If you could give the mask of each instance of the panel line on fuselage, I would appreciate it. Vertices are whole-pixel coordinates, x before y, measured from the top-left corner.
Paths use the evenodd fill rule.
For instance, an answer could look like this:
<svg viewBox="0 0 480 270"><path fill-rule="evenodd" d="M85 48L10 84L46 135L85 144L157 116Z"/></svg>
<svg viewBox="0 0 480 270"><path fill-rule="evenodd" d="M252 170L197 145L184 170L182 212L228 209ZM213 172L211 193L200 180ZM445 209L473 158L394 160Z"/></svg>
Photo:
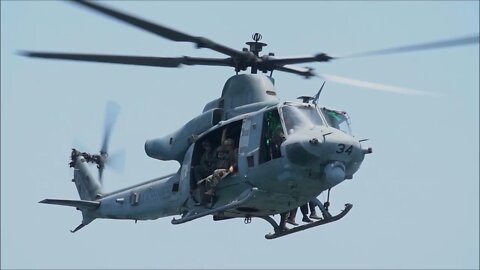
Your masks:
<svg viewBox="0 0 480 270"><path fill-rule="evenodd" d="M102 198L103 198L117 194L123 192L127 190L136 188L137 187L145 185L161 180L174 176L177 173L172 173L167 175L159 177L143 182L130 186L123 188L119 190L113 191L114 192L104 194Z"/></svg>

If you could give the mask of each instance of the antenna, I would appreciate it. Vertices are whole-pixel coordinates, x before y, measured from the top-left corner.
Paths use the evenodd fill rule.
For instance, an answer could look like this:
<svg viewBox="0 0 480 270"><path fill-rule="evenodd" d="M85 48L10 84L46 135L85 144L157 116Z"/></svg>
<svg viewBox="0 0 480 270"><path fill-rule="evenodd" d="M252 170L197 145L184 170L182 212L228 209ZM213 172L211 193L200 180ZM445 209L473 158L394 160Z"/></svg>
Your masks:
<svg viewBox="0 0 480 270"><path fill-rule="evenodd" d="M319 98L319 96L325 84L325 81L324 81L320 89L315 96L303 96L297 97L297 99L301 99L303 103L309 103L311 100L313 105L317 106L317 102Z"/></svg>
<svg viewBox="0 0 480 270"><path fill-rule="evenodd" d="M319 100L319 95L320 95L322 90L324 86L326 81L324 81L321 87L317 93L313 98L312 103L316 105L314 106L317 106L318 98Z"/></svg>

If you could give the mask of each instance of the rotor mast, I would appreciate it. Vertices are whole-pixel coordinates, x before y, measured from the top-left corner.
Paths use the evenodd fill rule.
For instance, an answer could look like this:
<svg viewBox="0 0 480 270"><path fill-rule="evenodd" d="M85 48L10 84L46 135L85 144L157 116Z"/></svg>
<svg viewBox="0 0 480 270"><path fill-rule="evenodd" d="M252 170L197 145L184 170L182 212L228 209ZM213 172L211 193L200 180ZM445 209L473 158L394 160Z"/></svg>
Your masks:
<svg viewBox="0 0 480 270"><path fill-rule="evenodd" d="M259 55L259 52L261 52L263 47L266 46L267 46L267 44L262 42L258 42L262 39L262 35L259 33L254 33L252 36L253 41L246 42L247 45L249 45L249 51L254 54L258 59ZM251 66L251 72L252 74L256 74L258 70L258 68L257 61L254 61ZM244 50L246 49L245 47Z"/></svg>

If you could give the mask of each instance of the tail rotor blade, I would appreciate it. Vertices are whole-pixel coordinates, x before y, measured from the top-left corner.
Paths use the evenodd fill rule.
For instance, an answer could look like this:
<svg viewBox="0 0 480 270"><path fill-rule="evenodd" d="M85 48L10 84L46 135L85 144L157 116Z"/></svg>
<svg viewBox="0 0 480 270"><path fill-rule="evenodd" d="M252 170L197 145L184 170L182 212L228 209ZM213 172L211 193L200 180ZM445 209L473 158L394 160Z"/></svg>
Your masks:
<svg viewBox="0 0 480 270"><path fill-rule="evenodd" d="M103 155L107 155L108 151L108 146L112 130L114 126L116 120L120 111L120 106L116 103L110 100L107 104L106 114L105 118L104 131L101 149L100 152Z"/></svg>
<svg viewBox="0 0 480 270"><path fill-rule="evenodd" d="M103 187L103 181L102 177L103 177L104 166L100 166L98 167L99 177L99 181L101 186Z"/></svg>
<svg viewBox="0 0 480 270"><path fill-rule="evenodd" d="M125 164L126 156L126 152L123 148L122 150L118 151L115 152L110 155L109 156L106 161L106 165L107 165L109 169L112 169L118 172L123 172Z"/></svg>
<svg viewBox="0 0 480 270"><path fill-rule="evenodd" d="M72 147L77 150L79 150L81 152L90 152L91 149L86 146L80 139L76 138L74 138L72 143Z"/></svg>
<svg viewBox="0 0 480 270"><path fill-rule="evenodd" d="M102 144L100 152L98 165L99 175L99 181L103 186L103 179L102 181L103 174L104 168L105 170L105 165L108 159L108 148L112 130L117 119L120 111L120 106L116 103L110 100L107 104L105 118L104 128L104 132L102 140Z"/></svg>

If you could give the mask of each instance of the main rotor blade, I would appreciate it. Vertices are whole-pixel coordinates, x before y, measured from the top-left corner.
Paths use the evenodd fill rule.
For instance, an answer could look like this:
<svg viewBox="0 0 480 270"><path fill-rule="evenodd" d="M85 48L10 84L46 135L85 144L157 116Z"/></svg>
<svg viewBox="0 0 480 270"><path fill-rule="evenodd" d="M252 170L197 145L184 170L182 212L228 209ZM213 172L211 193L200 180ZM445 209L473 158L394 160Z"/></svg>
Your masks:
<svg viewBox="0 0 480 270"><path fill-rule="evenodd" d="M311 62L326 62L337 59L384 55L419 51L445 48L479 43L480 37L477 33L477 35L444 40L425 43L404 46L371 51L352 54L339 57L335 57L322 53L310 56L292 57L282 57L278 58L270 57L262 60L268 65L274 64L272 65L280 66L288 64L295 64Z"/></svg>
<svg viewBox="0 0 480 270"><path fill-rule="evenodd" d="M316 75L313 71L313 69L311 68L307 68L299 67L291 65L284 65L280 66L275 66L275 68L274 69L279 71L286 72L303 76L306 78L309 78Z"/></svg>
<svg viewBox="0 0 480 270"><path fill-rule="evenodd" d="M411 52L426 50L438 49L479 43L480 39L479 33L476 35L443 40L424 43L403 46L383 49L364 52L356 53L336 58L351 58L358 57L373 56L393 54Z"/></svg>
<svg viewBox="0 0 480 270"><path fill-rule="evenodd" d="M372 82L357 80L355 79L326 74L318 74L317 76L322 79L326 81L358 87L387 92L395 93L397 94L412 95L435 96L438 94L425 91L418 90L409 88L394 86L383 84Z"/></svg>
<svg viewBox="0 0 480 270"><path fill-rule="evenodd" d="M290 57L279 57L281 58L271 57L267 58L266 61L275 65L280 66L291 64L305 63L310 62L327 62L335 58L324 53L320 53L315 55L310 56Z"/></svg>
<svg viewBox="0 0 480 270"><path fill-rule="evenodd" d="M173 41L182 42L191 42L196 44L197 48L208 48L221 53L234 57L240 57L245 54L242 52L215 42L201 36L197 37L187 34L159 24L155 24L144 20L98 4L93 2L89 2L81 0L76 0L73 2L83 5L83 6L97 11L101 13L117 19L124 22Z"/></svg>
<svg viewBox="0 0 480 270"><path fill-rule="evenodd" d="M20 52L22 55L36 58L55 59L80 61L95 62L121 64L147 66L164 67L173 68L178 67L183 64L186 65L200 65L223 66L234 66L233 60L230 58L201 58L184 56L182 57L158 57L136 56L107 55L95 54L58 53L45 52Z"/></svg>

